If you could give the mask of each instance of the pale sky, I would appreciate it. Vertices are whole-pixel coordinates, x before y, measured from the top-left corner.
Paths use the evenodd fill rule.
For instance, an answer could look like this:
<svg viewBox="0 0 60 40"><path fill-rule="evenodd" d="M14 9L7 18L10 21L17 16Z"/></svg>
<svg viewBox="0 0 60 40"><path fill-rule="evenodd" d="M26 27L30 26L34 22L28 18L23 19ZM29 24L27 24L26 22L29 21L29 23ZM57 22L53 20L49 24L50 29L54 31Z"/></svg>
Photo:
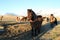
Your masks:
<svg viewBox="0 0 60 40"><path fill-rule="evenodd" d="M53 14L59 16L60 14L60 0L0 0L0 15L3 15L7 13L13 13L20 16L26 16L27 14L27 9L33 9L36 13L37 14L45 15L43 14L47 15L48 14L55 13Z"/></svg>

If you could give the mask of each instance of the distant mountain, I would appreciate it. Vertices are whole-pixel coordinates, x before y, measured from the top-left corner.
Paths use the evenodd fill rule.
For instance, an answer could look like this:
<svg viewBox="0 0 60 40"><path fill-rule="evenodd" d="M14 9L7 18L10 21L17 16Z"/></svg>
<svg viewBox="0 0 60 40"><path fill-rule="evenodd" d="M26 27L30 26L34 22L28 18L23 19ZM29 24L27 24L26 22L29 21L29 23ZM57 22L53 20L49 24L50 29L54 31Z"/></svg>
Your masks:
<svg viewBox="0 0 60 40"><path fill-rule="evenodd" d="M16 14L12 13L6 13L5 15L17 16Z"/></svg>

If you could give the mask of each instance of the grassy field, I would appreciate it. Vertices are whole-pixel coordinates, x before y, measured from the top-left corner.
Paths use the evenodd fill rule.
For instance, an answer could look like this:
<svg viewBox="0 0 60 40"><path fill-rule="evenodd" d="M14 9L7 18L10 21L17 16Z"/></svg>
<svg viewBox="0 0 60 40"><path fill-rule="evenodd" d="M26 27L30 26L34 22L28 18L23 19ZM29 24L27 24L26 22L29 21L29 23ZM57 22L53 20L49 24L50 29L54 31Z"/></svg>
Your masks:
<svg viewBox="0 0 60 40"><path fill-rule="evenodd" d="M31 25L29 24L16 24L14 25L10 25L6 26L7 28L6 29L7 31L1 35L0 36L0 40L33 40L31 33ZM44 21L40 31L41 31L39 35L35 37L34 36L34 40L60 40L60 18L57 17L58 21L58 25L53 28L50 27L50 23L45 21ZM1 23L3 24L10 23L14 24L13 23L16 22L16 16L9 16L11 15L7 16L8 15L4 16L3 21L1 22L0 20L0 25ZM7 22L3 22L5 20ZM12 21L13 21L14 22L12 22ZM0 26L0 27L1 27L2 26Z"/></svg>

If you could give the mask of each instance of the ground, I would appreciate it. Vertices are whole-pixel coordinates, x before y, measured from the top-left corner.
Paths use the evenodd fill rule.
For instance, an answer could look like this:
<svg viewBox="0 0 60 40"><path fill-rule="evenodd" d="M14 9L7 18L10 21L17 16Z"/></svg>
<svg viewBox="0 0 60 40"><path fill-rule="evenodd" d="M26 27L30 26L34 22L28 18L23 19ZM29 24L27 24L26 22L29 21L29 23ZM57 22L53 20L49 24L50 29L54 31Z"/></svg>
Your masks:
<svg viewBox="0 0 60 40"><path fill-rule="evenodd" d="M9 26L4 25L8 28L7 29L6 33L4 33L1 35L0 36L0 40L60 40L60 21L58 17L58 25L53 28L50 27L50 23L48 22L46 22L44 21L40 31L40 34L36 35L38 36L32 37L31 32L31 25L28 23L22 23L18 24L20 23L13 25L15 24L11 25L7 25ZM0 20L0 25L2 23L2 24L6 23L4 24L9 23L10 23L10 21L6 22L2 22L4 21L1 22ZM14 19L14 24L15 22L15 17ZM9 18L12 19L14 18ZM12 21L11 23L13 23ZM5 21L5 18L4 19ZM7 20L7 19L6 18L6 20ZM2 26L0 26L0 27L1 27Z"/></svg>

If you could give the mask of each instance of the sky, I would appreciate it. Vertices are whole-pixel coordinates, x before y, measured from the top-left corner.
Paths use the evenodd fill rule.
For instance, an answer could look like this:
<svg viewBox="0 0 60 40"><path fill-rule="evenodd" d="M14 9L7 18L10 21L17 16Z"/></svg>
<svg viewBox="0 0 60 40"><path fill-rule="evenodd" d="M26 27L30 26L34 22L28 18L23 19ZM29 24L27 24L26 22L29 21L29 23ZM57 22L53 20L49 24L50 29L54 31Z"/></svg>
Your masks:
<svg viewBox="0 0 60 40"><path fill-rule="evenodd" d="M56 15L60 15L60 11L59 13L60 9L60 0L0 0L0 15L3 15L7 13L13 13L20 16L27 16L27 9L31 9L34 10L37 15L42 14L43 15L48 14L46 15L53 13Z"/></svg>

